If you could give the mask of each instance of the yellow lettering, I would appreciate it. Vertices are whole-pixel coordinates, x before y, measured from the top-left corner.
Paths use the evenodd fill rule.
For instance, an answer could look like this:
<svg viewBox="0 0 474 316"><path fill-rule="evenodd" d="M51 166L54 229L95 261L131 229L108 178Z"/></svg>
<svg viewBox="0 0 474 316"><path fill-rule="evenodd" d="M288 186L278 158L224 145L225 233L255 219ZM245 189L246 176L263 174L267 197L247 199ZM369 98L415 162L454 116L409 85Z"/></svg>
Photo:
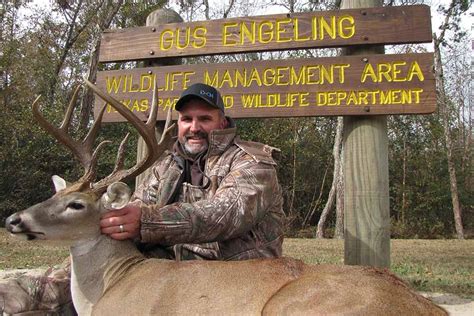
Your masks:
<svg viewBox="0 0 474 316"><path fill-rule="evenodd" d="M253 68L251 73L250 78L248 82L248 86L249 86L253 83L251 82L255 82L257 86L261 87L262 85L261 79L259 74L257 70L257 69Z"/></svg>
<svg viewBox="0 0 474 316"><path fill-rule="evenodd" d="M299 31L299 20L298 18L294 18L294 23L293 21L294 27L294 40L297 42L303 41L307 41L311 39L310 38L309 36L305 37L301 37Z"/></svg>
<svg viewBox="0 0 474 316"><path fill-rule="evenodd" d="M277 85L288 85L288 81L285 81L285 76L289 69L289 67L277 67Z"/></svg>
<svg viewBox="0 0 474 316"><path fill-rule="evenodd" d="M326 33L328 34L330 38L335 39L336 37L336 25L335 16L331 16L330 18L330 22L328 23L323 16L320 19L320 27L319 25L320 33L320 39L324 39Z"/></svg>
<svg viewBox="0 0 474 316"><path fill-rule="evenodd" d="M246 81L247 71L248 70L244 69L243 74L238 70L235 71L235 87L237 87L240 83L240 85L245 87L246 85Z"/></svg>
<svg viewBox="0 0 474 316"><path fill-rule="evenodd" d="M299 74L297 74L295 69L294 67L290 67L290 80L291 84L305 84L305 72L306 66L303 66L300 70Z"/></svg>
<svg viewBox="0 0 474 316"><path fill-rule="evenodd" d="M153 89L153 85L155 80L154 76L150 74L142 74L140 77L140 92L145 92L150 90Z"/></svg>
<svg viewBox="0 0 474 316"><path fill-rule="evenodd" d="M268 68L264 70L263 75L263 84L266 86L271 86L275 84L275 70L272 68Z"/></svg>
<svg viewBox="0 0 474 316"><path fill-rule="evenodd" d="M254 94L248 95L250 94L243 94L241 97L242 103L244 108L247 108L252 107L252 103L253 104L255 99L255 95Z"/></svg>
<svg viewBox="0 0 474 316"><path fill-rule="evenodd" d="M309 106L309 103L307 99L309 95L309 93L305 92L307 93L300 93L299 96L299 105L302 106Z"/></svg>
<svg viewBox="0 0 474 316"><path fill-rule="evenodd" d="M255 20L250 23L251 29L251 31L244 22L241 23L240 28L240 43L241 45L244 44L246 38L248 39L250 43L255 44L256 22L255 24Z"/></svg>
<svg viewBox="0 0 474 316"><path fill-rule="evenodd" d="M359 80L363 83L366 82L367 78L371 79L373 82L377 82L377 77L373 68L371 64L369 63L367 63L364 68L361 76L361 80Z"/></svg>
<svg viewBox="0 0 474 316"><path fill-rule="evenodd" d="M149 107L148 103L148 99L141 99L140 102L140 107L139 111L143 112L147 111Z"/></svg>
<svg viewBox="0 0 474 316"><path fill-rule="evenodd" d="M218 86L219 78L218 70L215 70L211 78L207 70L204 73L204 83L215 87Z"/></svg>
<svg viewBox="0 0 474 316"><path fill-rule="evenodd" d="M194 29L193 34L194 39L193 44L192 46L195 48L201 48L205 46L206 44L207 38L206 40L207 29L204 27L201 26Z"/></svg>
<svg viewBox="0 0 474 316"><path fill-rule="evenodd" d="M188 72L184 72L184 77L182 83L182 88L183 90L187 88L188 86L189 81L190 83L190 78L188 78L196 73L193 71L186 71Z"/></svg>
<svg viewBox="0 0 474 316"><path fill-rule="evenodd" d="M419 65L415 60L410 66L408 73L407 79L408 81L412 81L414 76L418 77L418 80L422 82L423 80L424 82L424 75Z"/></svg>
<svg viewBox="0 0 474 316"><path fill-rule="evenodd" d="M423 89L414 89L413 92L415 95L415 99L414 103L419 104L420 102L420 95L423 91Z"/></svg>
<svg viewBox="0 0 474 316"><path fill-rule="evenodd" d="M391 71L392 69L391 64L387 63L382 63L377 65L378 77L378 82L382 82L383 81L382 77L383 77L387 80L385 81L391 82Z"/></svg>
<svg viewBox="0 0 474 316"><path fill-rule="evenodd" d="M353 17L351 16L341 16L338 22L338 33L341 38L346 39L353 37L355 33L355 22Z"/></svg>
<svg viewBox="0 0 474 316"><path fill-rule="evenodd" d="M224 46L235 46L237 43L237 41L231 39L230 37L232 37L235 31L229 30L230 29L235 28L239 25L235 22L231 23L224 23L223 27L222 38L222 42Z"/></svg>
<svg viewBox="0 0 474 316"><path fill-rule="evenodd" d="M122 77L121 75L117 81L117 78L115 77L108 77L107 75L106 80L106 88L108 93L114 92L112 93L117 93L120 85L122 82Z"/></svg>
<svg viewBox="0 0 474 316"><path fill-rule="evenodd" d="M350 67L350 64L339 64L334 67L339 69L339 83L344 83L345 81L345 69Z"/></svg>
<svg viewBox="0 0 474 316"><path fill-rule="evenodd" d="M160 38L160 50L167 50L171 49L173 45L173 41L174 35L173 31L169 30L165 30L161 33Z"/></svg>
<svg viewBox="0 0 474 316"><path fill-rule="evenodd" d="M260 43L268 43L272 41L273 39L273 24L270 22L262 22L259 26L259 33ZM264 30L265 27L268 30ZM265 37L266 35L266 39Z"/></svg>
<svg viewBox="0 0 474 316"><path fill-rule="evenodd" d="M286 19L282 20L277 20L276 25L276 42L278 43L285 42L289 42L293 39L289 37L283 37L287 31L287 29L283 26L286 24L290 24L292 20L290 19Z"/></svg>
<svg viewBox="0 0 474 316"><path fill-rule="evenodd" d="M176 30L176 47L179 49L184 49L188 47L190 42L190 31L189 27L186 27L185 30L179 29Z"/></svg>
<svg viewBox="0 0 474 316"><path fill-rule="evenodd" d="M333 68L331 65L329 71L325 66L321 66L320 69L321 84L323 84L326 82L331 83L331 85L334 81L333 70L332 72Z"/></svg>
<svg viewBox="0 0 474 316"><path fill-rule="evenodd" d="M222 80L219 85L219 88L223 88L221 87L225 84L227 84L227 86L232 88L234 87L233 84L231 75L228 69L224 73Z"/></svg>
<svg viewBox="0 0 474 316"><path fill-rule="evenodd" d="M223 98L224 105L226 109L232 108L234 104L234 96L232 95L224 95Z"/></svg>

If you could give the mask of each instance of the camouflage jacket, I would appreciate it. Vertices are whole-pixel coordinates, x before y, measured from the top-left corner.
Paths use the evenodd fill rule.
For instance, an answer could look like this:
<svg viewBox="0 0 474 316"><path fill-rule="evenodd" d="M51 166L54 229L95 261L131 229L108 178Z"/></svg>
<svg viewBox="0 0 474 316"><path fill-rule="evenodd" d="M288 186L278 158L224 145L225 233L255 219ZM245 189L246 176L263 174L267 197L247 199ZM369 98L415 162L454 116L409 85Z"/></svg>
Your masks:
<svg viewBox="0 0 474 316"><path fill-rule="evenodd" d="M283 236L282 229L284 218L282 207L283 199L272 156L275 148L258 143L243 141L236 137L236 128L229 128L222 130L214 130L209 135L209 148L205 159L204 178L208 185L196 186L185 182L176 190L183 171L170 152L154 165L151 174L135 193L135 197L143 201L141 208L141 242L147 245L168 246L177 260L196 258L223 260L238 260L265 257L281 257ZM175 192L178 192L177 202L169 204Z"/></svg>

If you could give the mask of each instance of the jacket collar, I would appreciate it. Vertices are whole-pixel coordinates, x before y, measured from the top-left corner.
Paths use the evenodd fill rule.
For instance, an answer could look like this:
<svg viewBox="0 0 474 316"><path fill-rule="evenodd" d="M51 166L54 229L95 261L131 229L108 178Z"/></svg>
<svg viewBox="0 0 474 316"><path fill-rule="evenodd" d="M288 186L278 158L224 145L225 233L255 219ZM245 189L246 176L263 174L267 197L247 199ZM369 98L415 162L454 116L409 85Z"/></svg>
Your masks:
<svg viewBox="0 0 474 316"><path fill-rule="evenodd" d="M207 154L207 157L210 157L221 154L232 144L237 132L237 128L233 119L229 117L226 117L229 123L229 127L225 129L214 130L209 133L209 146Z"/></svg>
<svg viewBox="0 0 474 316"><path fill-rule="evenodd" d="M222 154L233 142L234 138L236 137L237 129L234 121L231 117L226 117L229 123L228 128L222 129L214 130L209 133L209 146L206 154L199 156L209 157ZM184 158L192 161L193 159L187 156L178 141L177 139L173 146L173 152Z"/></svg>

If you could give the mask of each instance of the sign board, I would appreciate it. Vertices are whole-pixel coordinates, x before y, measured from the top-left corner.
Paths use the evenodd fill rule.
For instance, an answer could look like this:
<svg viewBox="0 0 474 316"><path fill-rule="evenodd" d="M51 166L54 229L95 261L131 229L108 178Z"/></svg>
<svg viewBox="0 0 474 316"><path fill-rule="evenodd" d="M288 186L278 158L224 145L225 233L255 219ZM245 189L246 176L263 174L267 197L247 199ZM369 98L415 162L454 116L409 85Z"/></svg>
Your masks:
<svg viewBox="0 0 474 316"><path fill-rule="evenodd" d="M236 53L313 48L338 47L353 45L419 43L432 41L430 8L425 5L413 5L415 6L385 7L285 14L262 16L246 17L196 22L164 24L156 27L144 27L110 30L103 32L99 58L100 63L161 58Z"/></svg>
<svg viewBox="0 0 474 316"><path fill-rule="evenodd" d="M213 64L201 64L129 69L98 72L97 86L119 100L132 111L145 118L149 110L155 85L159 94L159 119L163 119L167 109L173 108L182 91L190 85L197 82L207 83L219 89L223 97L227 114L234 118L281 117L346 115L399 114L431 113L435 110L436 100L432 53L418 54L372 55L345 56L328 58L296 59ZM103 121L124 121L109 105ZM95 113L105 105L101 99L96 97Z"/></svg>

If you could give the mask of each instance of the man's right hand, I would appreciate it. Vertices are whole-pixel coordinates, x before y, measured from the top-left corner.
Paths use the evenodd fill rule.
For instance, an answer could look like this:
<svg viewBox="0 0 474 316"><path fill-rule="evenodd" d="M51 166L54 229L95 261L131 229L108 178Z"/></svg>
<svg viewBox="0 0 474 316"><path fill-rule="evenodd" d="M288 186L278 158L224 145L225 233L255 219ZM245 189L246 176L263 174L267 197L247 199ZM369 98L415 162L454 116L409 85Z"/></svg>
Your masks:
<svg viewBox="0 0 474 316"><path fill-rule="evenodd" d="M140 236L140 225L141 213L140 202L135 202L127 204L124 208L110 211L103 215L100 221L101 233L108 235L112 238L118 240L132 239L136 238Z"/></svg>

